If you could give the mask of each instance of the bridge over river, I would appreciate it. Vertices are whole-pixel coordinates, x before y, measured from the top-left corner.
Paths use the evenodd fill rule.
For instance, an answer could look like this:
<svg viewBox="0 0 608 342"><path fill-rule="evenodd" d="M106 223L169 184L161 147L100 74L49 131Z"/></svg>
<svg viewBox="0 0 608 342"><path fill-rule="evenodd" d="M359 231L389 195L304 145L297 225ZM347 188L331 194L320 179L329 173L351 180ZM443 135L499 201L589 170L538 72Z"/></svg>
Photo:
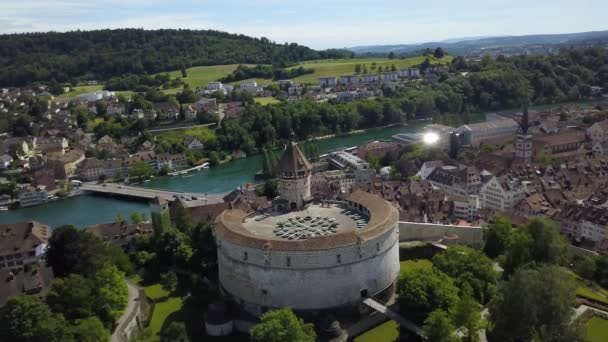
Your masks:
<svg viewBox="0 0 608 342"><path fill-rule="evenodd" d="M165 198L163 199L171 200L177 197L183 198L188 200L192 199L201 200L206 200L208 204L223 202L223 197L227 194L212 194L198 193L175 191L155 189L114 184L109 183L103 184L84 183L79 189L83 191L95 193L127 197L147 200L151 200L156 197Z"/></svg>

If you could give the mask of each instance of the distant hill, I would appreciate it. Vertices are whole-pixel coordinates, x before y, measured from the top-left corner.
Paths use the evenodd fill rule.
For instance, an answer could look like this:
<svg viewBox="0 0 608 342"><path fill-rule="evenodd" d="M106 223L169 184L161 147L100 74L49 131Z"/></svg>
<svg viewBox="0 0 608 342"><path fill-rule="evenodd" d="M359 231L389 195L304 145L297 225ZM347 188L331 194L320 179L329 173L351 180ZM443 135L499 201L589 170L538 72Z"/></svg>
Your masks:
<svg viewBox="0 0 608 342"><path fill-rule="evenodd" d="M405 54L416 53L422 50L429 48L433 49L439 46L450 53L457 55L465 55L482 51L487 49L500 48L510 48L509 51L513 53L522 53L526 47L542 45L546 46L577 45L608 42L608 31L594 31L589 32L562 34L528 35L522 36L510 36L466 38L450 39L438 42L430 42L417 44L383 45L351 47L347 49L358 54L386 54L392 52L400 54Z"/></svg>
<svg viewBox="0 0 608 342"><path fill-rule="evenodd" d="M274 64L283 66L306 60L349 57L353 54L345 50L334 50L318 51L296 44L276 44L265 38L256 38L216 31L204 30L163 30L120 29L112 30L77 31L61 33L54 32L0 35L0 86L24 85L34 81L47 81L54 80L61 82L89 79L104 80L114 76L129 74L148 74L194 66L233 64Z"/></svg>

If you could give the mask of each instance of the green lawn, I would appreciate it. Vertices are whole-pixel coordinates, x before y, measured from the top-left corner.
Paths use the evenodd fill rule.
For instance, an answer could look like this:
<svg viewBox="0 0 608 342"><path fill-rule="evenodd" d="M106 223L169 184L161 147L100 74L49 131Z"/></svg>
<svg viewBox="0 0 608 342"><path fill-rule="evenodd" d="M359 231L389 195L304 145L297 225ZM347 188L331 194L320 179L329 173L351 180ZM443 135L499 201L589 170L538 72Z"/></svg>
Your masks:
<svg viewBox="0 0 608 342"><path fill-rule="evenodd" d="M432 264L430 260L422 259L418 260L411 260L401 261L400 264L401 267L400 270L401 273L405 273L413 271L418 269L425 268L431 268Z"/></svg>
<svg viewBox="0 0 608 342"><path fill-rule="evenodd" d="M391 320L382 324L377 327L370 330L354 339L355 342L389 342L396 341L399 336L398 324L395 321Z"/></svg>
<svg viewBox="0 0 608 342"><path fill-rule="evenodd" d="M576 294L579 296L589 298L603 303L607 305L608 305L608 291L604 289L593 289L589 287L582 286L578 288L577 289Z"/></svg>
<svg viewBox="0 0 608 342"><path fill-rule="evenodd" d="M167 131L163 131L155 134L158 140L162 142L166 142L172 144L182 144L185 137L195 137L199 139L202 143L207 143L216 139L214 131L206 127L192 127L190 128L178 129Z"/></svg>
<svg viewBox="0 0 608 342"><path fill-rule="evenodd" d="M279 103L280 101L272 97L258 97L254 98L255 102L260 104L262 105L266 105L270 104Z"/></svg>
<svg viewBox="0 0 608 342"><path fill-rule="evenodd" d="M149 328L152 336L151 341L159 341L160 339L159 334L168 317L173 314L181 310L183 305L183 300L179 297L171 297L166 300L156 303L155 306L152 318L151 319ZM147 289L146 292L148 294Z"/></svg>
<svg viewBox="0 0 608 342"><path fill-rule="evenodd" d="M84 93L93 92L103 89L103 85L92 85L90 86L79 86L71 88L70 92L65 93L58 96L58 98L63 99L71 98Z"/></svg>
<svg viewBox="0 0 608 342"><path fill-rule="evenodd" d="M586 334L588 342L606 342L608 339L608 320L600 318L596 316L591 318L586 325Z"/></svg>

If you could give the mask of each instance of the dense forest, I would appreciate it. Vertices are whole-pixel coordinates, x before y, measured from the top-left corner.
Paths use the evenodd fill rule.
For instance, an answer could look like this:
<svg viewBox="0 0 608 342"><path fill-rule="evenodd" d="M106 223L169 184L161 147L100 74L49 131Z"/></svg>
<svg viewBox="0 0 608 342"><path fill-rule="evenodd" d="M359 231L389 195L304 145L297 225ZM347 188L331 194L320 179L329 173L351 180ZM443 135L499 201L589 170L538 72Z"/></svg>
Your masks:
<svg viewBox="0 0 608 342"><path fill-rule="evenodd" d="M288 44L277 44L265 38L256 38L216 31L184 30L166 30L119 29L115 30L77 31L62 33L55 32L0 35L0 86L21 86L36 81L48 81L67 82L85 79L107 80L111 77L129 74L149 74L200 65L242 64L271 64L283 67L299 61L317 59L350 57L353 53L345 50L335 50L317 51L294 43Z"/></svg>

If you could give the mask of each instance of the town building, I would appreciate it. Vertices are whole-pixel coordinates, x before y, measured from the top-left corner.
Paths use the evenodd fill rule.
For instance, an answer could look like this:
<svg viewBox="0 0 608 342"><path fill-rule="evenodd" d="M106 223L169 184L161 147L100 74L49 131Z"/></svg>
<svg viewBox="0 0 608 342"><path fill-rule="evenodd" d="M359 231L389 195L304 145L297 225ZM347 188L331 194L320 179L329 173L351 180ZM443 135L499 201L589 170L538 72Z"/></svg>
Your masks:
<svg viewBox="0 0 608 342"><path fill-rule="evenodd" d="M30 185L26 185L18 190L18 197L21 207L26 207L33 206L45 203L48 201L48 194L45 187L42 186L34 187Z"/></svg>
<svg viewBox="0 0 608 342"><path fill-rule="evenodd" d="M374 169L370 165L369 163L362 159L357 156L345 151L339 151L337 152L332 152L329 156L330 164L340 170L351 169L355 176L356 182L361 183L369 183L375 173Z"/></svg>
<svg viewBox="0 0 608 342"><path fill-rule="evenodd" d="M433 186L441 190L450 196L465 196L478 194L482 184L479 171L474 167L441 166L442 167L435 167L426 178Z"/></svg>
<svg viewBox="0 0 608 342"><path fill-rule="evenodd" d="M397 80L399 79L399 75L397 71L390 71L386 72L382 72L381 75L382 81L386 83L399 81Z"/></svg>
<svg viewBox="0 0 608 342"><path fill-rule="evenodd" d="M379 82L379 78L378 74L363 74L361 78L361 82L369 84L370 83L374 83Z"/></svg>
<svg viewBox="0 0 608 342"><path fill-rule="evenodd" d="M212 92L214 91L218 91L224 89L224 85L220 82L209 82L206 87L207 90Z"/></svg>
<svg viewBox="0 0 608 342"><path fill-rule="evenodd" d="M465 144L469 144L473 146L478 146L484 141L496 138L514 136L518 131L519 125L514 119L504 119L500 120L496 120L488 122L469 124L459 127L457 131L462 135L462 140Z"/></svg>
<svg viewBox="0 0 608 342"><path fill-rule="evenodd" d="M345 87L356 87L358 84L358 75L343 75L345 76L340 76L339 81L340 85L344 86Z"/></svg>
<svg viewBox="0 0 608 342"><path fill-rule="evenodd" d="M337 78L335 77L322 77L320 78L319 79L319 86L322 88L332 88L336 87L337 83Z"/></svg>
<svg viewBox="0 0 608 342"><path fill-rule="evenodd" d="M0 261L0 290L0 308L6 305L9 299L22 295L28 295L40 297L45 297L49 290L53 279L53 273L50 266L46 266L44 261L33 263L25 270L21 272L15 272L15 270L10 268L1 268L2 261Z"/></svg>
<svg viewBox="0 0 608 342"><path fill-rule="evenodd" d="M204 147L204 145L201 141L194 137L188 137L184 138L184 144L188 149L197 150L202 150Z"/></svg>
<svg viewBox="0 0 608 342"><path fill-rule="evenodd" d="M492 177L487 183L483 184L479 193L482 207L501 211L507 213L514 212L517 204L525 198L524 188L520 180L504 176L502 177Z"/></svg>
<svg viewBox="0 0 608 342"><path fill-rule="evenodd" d="M258 93L259 89L257 82L254 80L247 80L249 81L244 81L240 83L240 89L244 91L246 91L254 95Z"/></svg>
<svg viewBox="0 0 608 342"><path fill-rule="evenodd" d="M130 251L135 249L135 242L139 237L151 234L153 231L152 224L148 222L144 223L140 223L112 222L113 223L99 224L91 226L85 228L86 231L91 233L103 241L124 249L126 251Z"/></svg>
<svg viewBox="0 0 608 342"><path fill-rule="evenodd" d="M359 145L357 148L357 156L362 159L365 159L367 155L371 153L373 155L378 158L382 158L388 153L394 153L399 151L400 147L399 143L388 141L372 141Z"/></svg>
<svg viewBox="0 0 608 342"><path fill-rule="evenodd" d="M608 119L602 121L593 123L586 131L587 136L594 142L603 142L608 141Z"/></svg>
<svg viewBox="0 0 608 342"><path fill-rule="evenodd" d="M22 267L25 264L38 261L45 253L51 233L50 227L35 221L6 224L0 224L0 269L10 269Z"/></svg>

